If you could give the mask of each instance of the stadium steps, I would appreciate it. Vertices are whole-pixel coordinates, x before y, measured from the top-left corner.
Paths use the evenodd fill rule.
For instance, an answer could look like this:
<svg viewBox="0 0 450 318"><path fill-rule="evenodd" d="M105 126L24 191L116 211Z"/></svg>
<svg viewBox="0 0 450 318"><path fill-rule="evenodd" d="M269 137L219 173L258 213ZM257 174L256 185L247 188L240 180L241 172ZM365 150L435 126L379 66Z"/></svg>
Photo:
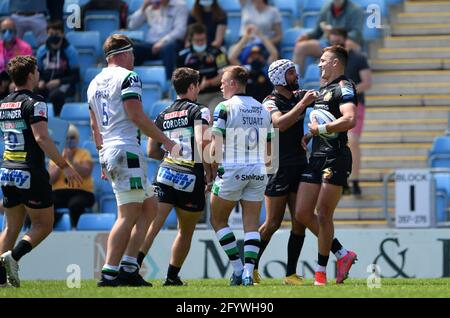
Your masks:
<svg viewBox="0 0 450 318"><path fill-rule="evenodd" d="M423 23L403 23L401 24L394 24L391 29L391 35L397 36L420 35L444 35L450 33L450 24L446 23L431 23L427 24Z"/></svg>
<svg viewBox="0 0 450 318"><path fill-rule="evenodd" d="M421 47L405 48L378 48L378 55L379 59L397 59L401 58L410 59L417 59L421 58L426 59L444 59L450 57L450 48L447 43L445 47L432 47L434 48L427 47L419 48Z"/></svg>
<svg viewBox="0 0 450 318"><path fill-rule="evenodd" d="M407 13L422 13L427 12L431 13L438 12L450 12L450 1L445 1L424 0L420 1L406 1L404 5L404 12Z"/></svg>
<svg viewBox="0 0 450 318"><path fill-rule="evenodd" d="M393 95L400 94L398 95L419 94L444 94L449 92L450 82L432 82L410 83L403 82L399 83L383 83L373 84L371 89L367 94L368 96L379 95Z"/></svg>
<svg viewBox="0 0 450 318"><path fill-rule="evenodd" d="M381 119L383 120L387 118L392 119L406 119L429 118L445 118L450 110L450 105L448 106L429 106L425 107L421 106L409 106L397 107L393 106L389 107L366 107L366 118L371 119L369 120Z"/></svg>
<svg viewBox="0 0 450 318"><path fill-rule="evenodd" d="M391 107L392 106L429 106L450 105L450 94L427 94L417 95L419 94L403 95L399 94L395 95L374 95L370 96L370 91L368 96L366 96L366 105L369 106Z"/></svg>
<svg viewBox="0 0 450 318"><path fill-rule="evenodd" d="M401 59L376 59L372 60L371 65L372 69L376 71L397 70L439 70L443 69L448 70L450 69L450 58L422 59L411 59L403 58Z"/></svg>
<svg viewBox="0 0 450 318"><path fill-rule="evenodd" d="M450 13L448 12L409 12L403 12L398 14L396 18L394 19L395 23L406 24L447 24L450 20Z"/></svg>
<svg viewBox="0 0 450 318"><path fill-rule="evenodd" d="M384 38L384 47L387 48L439 48L448 47L450 39L450 35L441 35L431 36L421 35L419 36L389 36Z"/></svg>
<svg viewBox="0 0 450 318"><path fill-rule="evenodd" d="M427 71L429 70L419 71L415 70L413 71L379 71L374 74L372 79L374 84L381 84L412 83L419 83L446 82L450 82L450 70L445 70ZM450 57L450 48L447 55Z"/></svg>

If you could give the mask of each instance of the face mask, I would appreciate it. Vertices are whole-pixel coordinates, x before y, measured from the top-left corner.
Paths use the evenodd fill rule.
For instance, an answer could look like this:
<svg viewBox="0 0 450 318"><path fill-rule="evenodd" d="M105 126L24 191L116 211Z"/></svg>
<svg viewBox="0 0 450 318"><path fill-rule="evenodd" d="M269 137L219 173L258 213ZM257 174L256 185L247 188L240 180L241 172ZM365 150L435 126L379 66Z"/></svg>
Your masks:
<svg viewBox="0 0 450 318"><path fill-rule="evenodd" d="M200 0L199 3L200 5L205 7L209 7L213 4L213 0Z"/></svg>
<svg viewBox="0 0 450 318"><path fill-rule="evenodd" d="M206 50L207 46L206 44L202 45L198 46L200 45L197 45L193 44L193 50L198 53L204 52Z"/></svg>
<svg viewBox="0 0 450 318"><path fill-rule="evenodd" d="M12 30L10 29L6 29L5 31L4 29L3 35L3 37L2 35L4 41L7 42L11 42L13 40L14 36L14 34Z"/></svg>
<svg viewBox="0 0 450 318"><path fill-rule="evenodd" d="M61 37L57 35L51 35L53 36L49 36L47 40L49 44L51 44L55 45L59 44L60 41L62 37Z"/></svg>
<svg viewBox="0 0 450 318"><path fill-rule="evenodd" d="M71 139L66 140L66 147L72 149L77 147L77 140L73 138L69 138Z"/></svg>
<svg viewBox="0 0 450 318"><path fill-rule="evenodd" d="M252 71L261 71L262 67L263 69L264 63L257 59L255 60L254 60L250 63Z"/></svg>

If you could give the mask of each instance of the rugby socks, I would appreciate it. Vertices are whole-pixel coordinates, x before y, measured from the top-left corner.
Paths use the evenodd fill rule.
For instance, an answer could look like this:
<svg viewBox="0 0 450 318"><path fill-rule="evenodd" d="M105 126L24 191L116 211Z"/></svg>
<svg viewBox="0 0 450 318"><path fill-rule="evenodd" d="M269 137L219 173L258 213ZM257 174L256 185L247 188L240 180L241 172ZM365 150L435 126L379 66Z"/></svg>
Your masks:
<svg viewBox="0 0 450 318"><path fill-rule="evenodd" d="M120 264L120 268L122 268L125 272L130 273L132 273L139 269L139 265L137 261L137 258L128 256L129 255L124 255Z"/></svg>
<svg viewBox="0 0 450 318"><path fill-rule="evenodd" d="M254 268L257 269L258 269L259 265L259 262L261 257L270 241L262 240L260 242L260 248L256 262Z"/></svg>
<svg viewBox="0 0 450 318"><path fill-rule="evenodd" d="M244 267L240 258L238 249L236 239L233 232L229 227L225 227L216 232L216 234L220 244L224 250L228 257L233 267L234 273L236 275L241 275Z"/></svg>
<svg viewBox="0 0 450 318"><path fill-rule="evenodd" d="M342 258L347 255L348 252L341 244L337 239L338 238L334 238L332 242L331 252L335 255L338 260Z"/></svg>
<svg viewBox="0 0 450 318"><path fill-rule="evenodd" d="M137 262L140 268L141 267L142 267L143 260L145 259L146 255L146 254L140 251L137 258Z"/></svg>
<svg viewBox="0 0 450 318"><path fill-rule="evenodd" d="M253 271L258 255L260 248L260 232L246 232L244 238L244 267L243 278L248 277L253 277Z"/></svg>
<svg viewBox="0 0 450 318"><path fill-rule="evenodd" d="M13 249L11 252L11 255L13 259L17 262L25 255L29 253L32 249L32 245L28 241L24 240L21 240Z"/></svg>
<svg viewBox="0 0 450 318"><path fill-rule="evenodd" d="M112 280L116 279L119 273L119 266L115 266L107 264L105 264L102 269L102 275L105 279Z"/></svg>
<svg viewBox="0 0 450 318"><path fill-rule="evenodd" d="M0 285L2 285L6 283L7 281L6 270L4 266L2 265L0 265Z"/></svg>
<svg viewBox="0 0 450 318"><path fill-rule="evenodd" d="M171 280L176 280L181 269L181 267L177 267L170 264L169 263L167 274L167 278Z"/></svg>
<svg viewBox="0 0 450 318"><path fill-rule="evenodd" d="M318 257L318 264L316 268L316 272L325 272L326 274L326 267L328 262L329 256L327 256L321 255L319 252Z"/></svg>
<svg viewBox="0 0 450 318"><path fill-rule="evenodd" d="M303 245L305 237L305 235L297 235L291 231L288 243L288 250L287 267L286 276L290 276L296 273L296 270L298 261Z"/></svg>

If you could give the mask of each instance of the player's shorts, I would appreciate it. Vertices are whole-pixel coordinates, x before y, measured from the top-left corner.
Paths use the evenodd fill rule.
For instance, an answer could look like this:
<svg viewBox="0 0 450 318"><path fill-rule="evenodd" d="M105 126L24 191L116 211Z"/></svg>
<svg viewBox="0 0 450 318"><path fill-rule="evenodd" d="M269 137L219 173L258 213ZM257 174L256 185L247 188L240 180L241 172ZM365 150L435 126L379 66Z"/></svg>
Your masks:
<svg viewBox="0 0 450 318"><path fill-rule="evenodd" d="M103 148L100 152L100 162L102 166L106 171L109 180L112 184L113 191L116 195L119 193L135 190L141 190L146 191L147 187L147 165L143 154L138 146L126 146L124 147L112 148L114 147Z"/></svg>
<svg viewBox="0 0 450 318"><path fill-rule="evenodd" d="M248 166L221 167L222 171L217 176L212 189L212 193L225 200L234 201L244 200L249 201L262 201L264 198L264 192L267 185L268 179L266 174L264 165L246 165Z"/></svg>
<svg viewBox="0 0 450 318"><path fill-rule="evenodd" d="M349 134L353 134L359 136L361 136L363 129L364 120L365 116L365 105L362 103L358 103L356 110L357 114L356 123L355 127L348 131Z"/></svg>
<svg viewBox="0 0 450 318"><path fill-rule="evenodd" d="M275 174L268 175L268 183L265 191L265 195L271 197L284 196L290 193L296 193L301 180L302 174L308 165L304 165L284 166L280 166Z"/></svg>
<svg viewBox="0 0 450 318"><path fill-rule="evenodd" d="M5 208L11 208L23 204L28 207L34 209L42 209L50 207L53 205L52 190L49 180L49 175L46 169L36 170L26 169L22 170L14 169L0 168L0 180L3 193L3 204Z"/></svg>
<svg viewBox="0 0 450 318"><path fill-rule="evenodd" d="M191 171L190 172L166 166L163 166L159 168L156 179L156 184L158 188L158 196L159 202L171 204L183 210L195 212L202 212L205 205L205 184L204 175L197 172Z"/></svg>
<svg viewBox="0 0 450 318"><path fill-rule="evenodd" d="M352 157L350 149L348 147L344 147L338 155L323 157L310 157L309 164L306 170L302 175L301 182L318 184L327 183L339 186L343 186L347 184L347 180L351 173L352 169Z"/></svg>

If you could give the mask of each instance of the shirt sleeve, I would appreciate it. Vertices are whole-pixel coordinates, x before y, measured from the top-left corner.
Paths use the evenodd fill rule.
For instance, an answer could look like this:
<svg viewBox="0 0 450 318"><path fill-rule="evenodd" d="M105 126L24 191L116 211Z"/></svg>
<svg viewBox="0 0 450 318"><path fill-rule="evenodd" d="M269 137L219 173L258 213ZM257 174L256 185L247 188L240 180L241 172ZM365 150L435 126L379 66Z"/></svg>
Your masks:
<svg viewBox="0 0 450 318"><path fill-rule="evenodd" d="M210 110L206 107L203 107L199 109L194 118L194 120L201 120L203 125L209 125L211 120Z"/></svg>
<svg viewBox="0 0 450 318"><path fill-rule="evenodd" d="M42 101L34 101L32 105L28 108L29 110L29 120L30 124L33 124L42 121L48 121L48 111L46 103Z"/></svg>
<svg viewBox="0 0 450 318"><path fill-rule="evenodd" d="M133 72L130 72L123 81L121 89L121 97L122 101L124 101L130 99L136 99L141 100L142 90L142 84L140 79L137 73Z"/></svg>
<svg viewBox="0 0 450 318"><path fill-rule="evenodd" d="M212 132L220 133L225 137L226 133L227 115L227 108L225 104L223 103L219 103L216 107L214 113L214 120Z"/></svg>
<svg viewBox="0 0 450 318"><path fill-rule="evenodd" d="M354 87L350 81L342 81L339 83L341 90L341 99L340 104L350 103L351 102L355 104L356 106L357 102L355 89Z"/></svg>
<svg viewBox="0 0 450 318"><path fill-rule="evenodd" d="M280 111L276 105L275 101L272 99L267 99L263 102L263 106L268 110L271 115L276 112L278 112Z"/></svg>

